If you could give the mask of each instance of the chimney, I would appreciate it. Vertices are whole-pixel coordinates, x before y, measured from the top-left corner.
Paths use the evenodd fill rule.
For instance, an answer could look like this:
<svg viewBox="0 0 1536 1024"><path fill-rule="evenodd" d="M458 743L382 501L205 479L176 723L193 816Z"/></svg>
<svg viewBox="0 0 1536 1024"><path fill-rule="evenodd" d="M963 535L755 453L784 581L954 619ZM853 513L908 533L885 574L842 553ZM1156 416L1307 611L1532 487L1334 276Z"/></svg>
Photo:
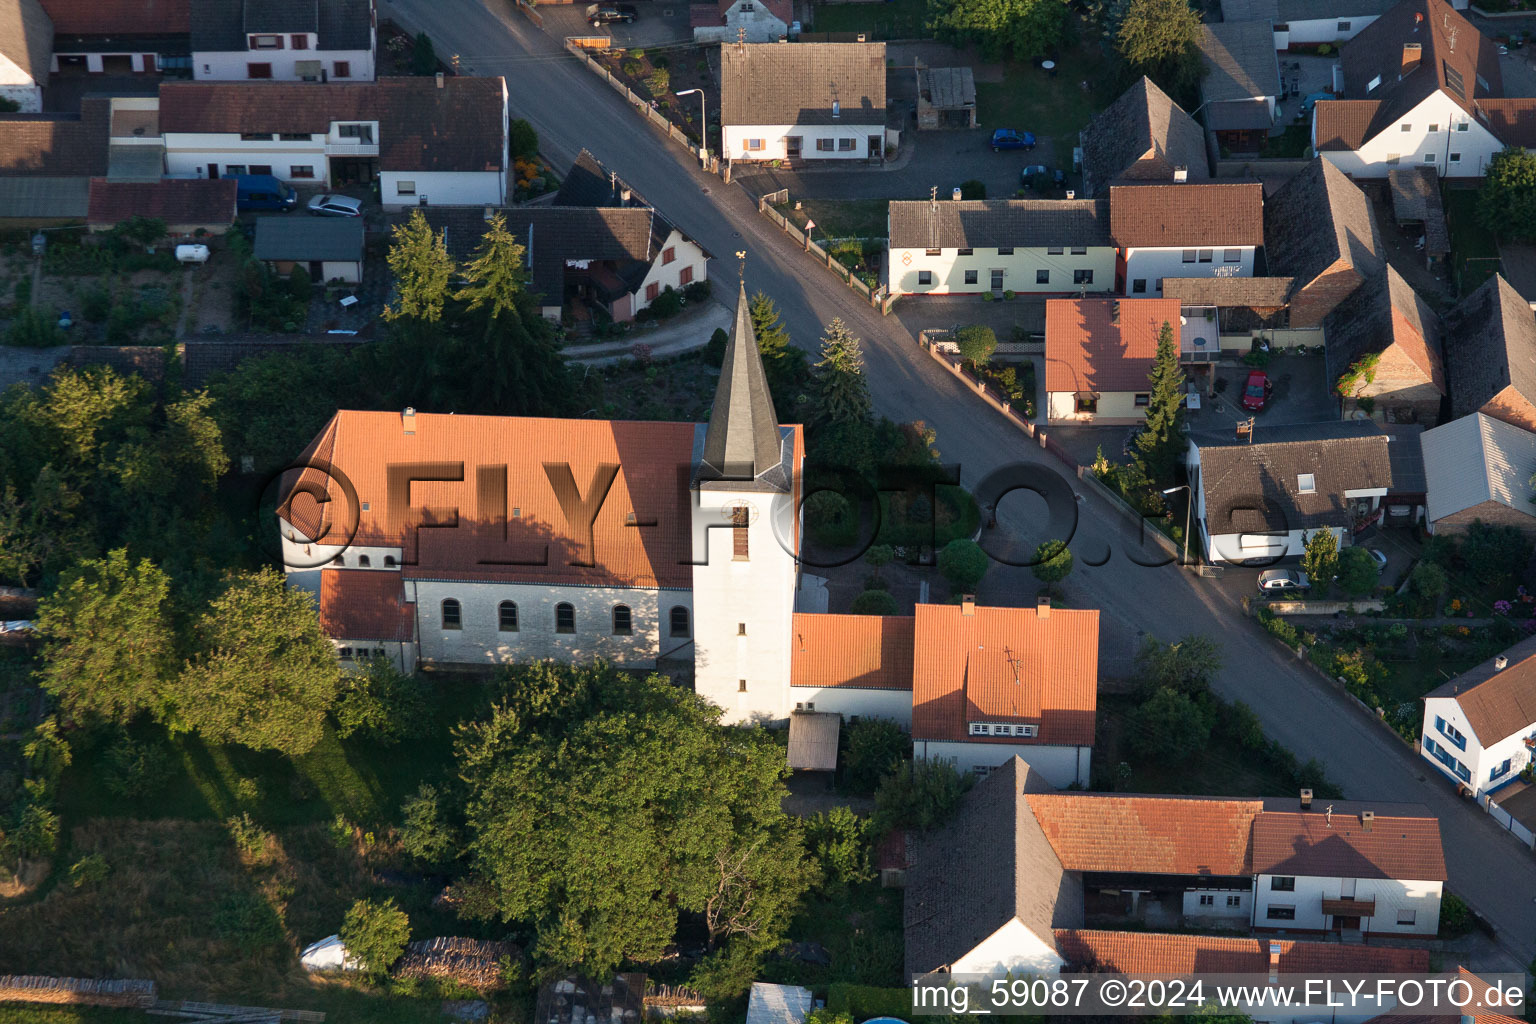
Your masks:
<svg viewBox="0 0 1536 1024"><path fill-rule="evenodd" d="M1179 166L1174 169L1173 180L1176 183L1186 183L1188 179L1188 170L1187 166Z"/></svg>
<svg viewBox="0 0 1536 1024"><path fill-rule="evenodd" d="M1075 190L1067 190L1065 196L1067 200L1071 200L1075 199Z"/></svg>
<svg viewBox="0 0 1536 1024"><path fill-rule="evenodd" d="M1051 611L1051 601L1048 595L1038 595L1036 610L1038 619L1049 619Z"/></svg>
<svg viewBox="0 0 1536 1024"><path fill-rule="evenodd" d="M1313 790L1309 788L1304 788L1300 790L1300 806L1303 811L1307 811L1311 809L1313 797Z"/></svg>
<svg viewBox="0 0 1536 1024"><path fill-rule="evenodd" d="M628 188L624 188L620 193L620 199L622 204L626 206L632 201L632 191Z"/></svg>
<svg viewBox="0 0 1536 1024"><path fill-rule="evenodd" d="M1272 940L1268 943L1269 965L1269 982L1272 986L1278 983L1279 964L1282 946L1278 940Z"/></svg>
<svg viewBox="0 0 1536 1024"><path fill-rule="evenodd" d="M406 435L415 435L415 428L416 412L414 407L406 407L403 412L402 416L403 430Z"/></svg>
<svg viewBox="0 0 1536 1024"><path fill-rule="evenodd" d="M958 187L952 188L952 201L962 201L962 189Z"/></svg>
<svg viewBox="0 0 1536 1024"><path fill-rule="evenodd" d="M832 117L836 119L840 118L840 102L841 101L834 99L832 106Z"/></svg>
<svg viewBox="0 0 1536 1024"><path fill-rule="evenodd" d="M1371 831L1374 825L1375 815L1374 811L1368 810L1364 810L1360 812L1361 825L1364 831Z"/></svg>
<svg viewBox="0 0 1536 1024"><path fill-rule="evenodd" d="M483 210L483 220L489 222L493 219L495 212L495 208L487 205Z"/></svg>
<svg viewBox="0 0 1536 1024"><path fill-rule="evenodd" d="M1494 668L1496 672L1504 670L1508 664L1508 658L1504 655L1501 654L1494 659Z"/></svg>
<svg viewBox="0 0 1536 1024"><path fill-rule="evenodd" d="M962 615L967 616L974 616L975 610L975 597L971 594L962 594L961 607Z"/></svg>
<svg viewBox="0 0 1536 1024"><path fill-rule="evenodd" d="M445 76L443 72L437 72L435 77L436 79L436 85L439 90L445 88Z"/></svg>
<svg viewBox="0 0 1536 1024"><path fill-rule="evenodd" d="M1415 42L1403 44L1399 76L1404 76L1415 70L1421 61L1422 53L1422 44Z"/></svg>

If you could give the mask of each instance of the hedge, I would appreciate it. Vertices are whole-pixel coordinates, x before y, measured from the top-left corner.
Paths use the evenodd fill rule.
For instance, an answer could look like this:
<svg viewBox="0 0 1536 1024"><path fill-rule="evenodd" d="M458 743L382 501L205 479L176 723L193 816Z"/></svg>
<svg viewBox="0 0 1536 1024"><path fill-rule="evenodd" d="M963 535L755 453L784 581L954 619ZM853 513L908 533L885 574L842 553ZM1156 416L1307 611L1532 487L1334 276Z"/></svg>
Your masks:
<svg viewBox="0 0 1536 1024"><path fill-rule="evenodd" d="M849 1013L857 1023L884 1016L905 1019L910 1016L912 1009L912 994L909 988L890 988L842 983L835 983L829 986L827 1009L834 1013Z"/></svg>

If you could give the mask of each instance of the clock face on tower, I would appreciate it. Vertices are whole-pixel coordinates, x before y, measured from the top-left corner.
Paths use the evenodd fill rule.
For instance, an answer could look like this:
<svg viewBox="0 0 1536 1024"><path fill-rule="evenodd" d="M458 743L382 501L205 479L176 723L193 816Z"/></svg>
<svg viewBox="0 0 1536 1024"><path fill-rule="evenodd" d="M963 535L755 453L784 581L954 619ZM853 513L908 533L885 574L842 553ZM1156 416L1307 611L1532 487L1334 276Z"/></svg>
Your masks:
<svg viewBox="0 0 1536 1024"><path fill-rule="evenodd" d="M748 501L737 501L732 504L719 509L722 519L735 525L743 525L755 522L760 513L756 506Z"/></svg>

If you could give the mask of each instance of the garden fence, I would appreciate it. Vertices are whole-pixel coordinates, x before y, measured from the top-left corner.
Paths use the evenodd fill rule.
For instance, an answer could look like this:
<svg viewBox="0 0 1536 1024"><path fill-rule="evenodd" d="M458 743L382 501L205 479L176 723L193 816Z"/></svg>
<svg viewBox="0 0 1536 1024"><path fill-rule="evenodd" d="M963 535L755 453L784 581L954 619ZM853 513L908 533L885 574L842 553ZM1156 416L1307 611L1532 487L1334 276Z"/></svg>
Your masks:
<svg viewBox="0 0 1536 1024"><path fill-rule="evenodd" d="M758 198L758 211L782 230L797 245L825 266L847 286L884 315L888 314L895 298L888 296L883 286L872 287L831 255L819 244L808 238L806 234L773 208L775 201L779 204L788 202L788 189L782 189L776 192L766 194Z"/></svg>
<svg viewBox="0 0 1536 1024"><path fill-rule="evenodd" d="M640 111L652 124L696 158L699 154L699 147L646 99L633 91L623 82L585 52L590 49L609 49L613 42L609 37L566 37L565 48L608 84L630 104ZM719 161L711 161L708 169L713 173L718 173Z"/></svg>
<svg viewBox="0 0 1536 1024"><path fill-rule="evenodd" d="M528 0L515 0L515 4L518 10L524 15L536 26L543 29L544 20L542 16Z"/></svg>

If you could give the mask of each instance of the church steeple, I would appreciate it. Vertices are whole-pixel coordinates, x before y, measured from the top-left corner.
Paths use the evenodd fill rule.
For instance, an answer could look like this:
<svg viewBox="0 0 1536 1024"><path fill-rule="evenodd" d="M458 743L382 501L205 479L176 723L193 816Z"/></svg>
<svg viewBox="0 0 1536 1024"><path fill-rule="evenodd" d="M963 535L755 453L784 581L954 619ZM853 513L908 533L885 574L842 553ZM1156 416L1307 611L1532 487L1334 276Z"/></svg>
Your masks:
<svg viewBox="0 0 1536 1024"><path fill-rule="evenodd" d="M783 466L783 443L765 371L753 329L743 280L739 290L735 322L726 347L722 371L706 431L698 477L700 481L736 482L785 489L788 482Z"/></svg>

